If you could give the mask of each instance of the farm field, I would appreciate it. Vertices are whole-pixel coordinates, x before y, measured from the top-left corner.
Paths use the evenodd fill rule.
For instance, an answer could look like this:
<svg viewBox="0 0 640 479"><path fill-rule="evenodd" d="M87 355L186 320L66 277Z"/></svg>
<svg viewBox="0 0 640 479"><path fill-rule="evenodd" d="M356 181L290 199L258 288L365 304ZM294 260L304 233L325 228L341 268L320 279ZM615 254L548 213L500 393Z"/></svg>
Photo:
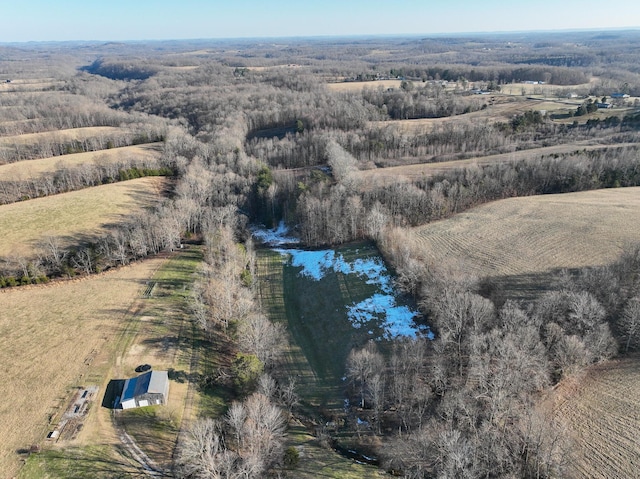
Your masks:
<svg viewBox="0 0 640 479"><path fill-rule="evenodd" d="M26 160L8 164L0 165L0 180L5 181L21 181L38 178L46 173L53 173L62 169L92 163L100 164L116 162L121 159L135 157L139 159L146 158L158 158L160 154L161 144L157 143L149 143L97 151L71 154L40 159Z"/></svg>
<svg viewBox="0 0 640 479"><path fill-rule="evenodd" d="M591 151L618 148L637 147L636 143L624 143L609 145L594 145L589 139L566 144L522 150L506 153L466 159L442 162L421 163L362 170L356 173L358 177L366 187L388 184L404 180L409 181L430 177L460 168L488 165L506 162L523 160L529 158L538 158L543 155L566 154L581 151Z"/></svg>
<svg viewBox="0 0 640 479"><path fill-rule="evenodd" d="M459 267L468 273L480 277L524 277L549 273L562 268L574 268L606 264L617 259L625 246L637 240L640 217L640 187L608 189L558 195L547 195L506 199L481 206L447 219L412 229L426 258L437 264L447 261L457 261ZM532 283L528 286L535 289L535 278Z"/></svg>
<svg viewBox="0 0 640 479"><path fill-rule="evenodd" d="M396 128L400 131L408 133L424 132L445 124L451 124L462 121L485 122L489 124L501 122L509 122L515 115L524 113L528 111L538 111L550 114L566 114L573 113L583 103L585 99L567 99L544 97L545 96L535 97L511 96L507 94L495 92L490 95L476 95L468 98L481 100L488 106L482 109L458 115L438 118L430 118L399 120L377 121L368 122L372 128ZM603 119L610 116L622 116L634 109L622 106L606 110L600 110L591 114L578 117L568 117L563 120L554 120L554 122L569 123L576 121L583 123L590 119L596 118Z"/></svg>
<svg viewBox="0 0 640 479"><path fill-rule="evenodd" d="M65 129L47 132L35 133L30 133L19 135L0 137L0 146L9 147L17 144L24 145L41 141L47 141L61 143L76 140L82 140L94 137L99 137L105 135L110 135L127 131L119 127L101 126L88 127Z"/></svg>
<svg viewBox="0 0 640 479"><path fill-rule="evenodd" d="M59 85L64 85L63 81L52 78L15 79L11 79L11 82L6 82L6 78L0 78L0 93L7 92L24 92L43 91Z"/></svg>
<svg viewBox="0 0 640 479"><path fill-rule="evenodd" d="M161 199L160 193L167 181L162 177L148 177L95 187L72 192L0 206L0 256L13 254L30 255L36 251L38 241L47 235L60 236L66 242L82 240L83 235L88 236L103 230L110 224L120 221L126 216L154 205Z"/></svg>
<svg viewBox="0 0 640 479"><path fill-rule="evenodd" d="M571 378L560 383L553 395L555 404L554 413L555 420L568 433L574 444L569 456L569 469L572 478L601 478L620 479L638 477L640 461L640 437L638 433L640 426L640 357L635 356L619 360L611 361L589 368L581 378Z"/></svg>
<svg viewBox="0 0 640 479"><path fill-rule="evenodd" d="M109 341L93 362L85 378L100 386L98 398L84 423L83 429L72 439L61 439L54 443L44 441L44 451L29 458L19 477L25 479L56 477L83 477L91 473L92 477L107 478L142 474L141 464L132 460L130 452L119 437L126 431L149 458L151 464L160 469L166 469L169 465L177 437L182 426L197 414L194 397L198 395L189 378L197 376L198 352L187 304L193 274L202 257L200 249L195 248L177 251L168 259L155 259L148 275L140 281L127 313L120 316L117 328L108 327ZM119 412L114 423L111 410L100 406L109 380L136 376L135 367L143 363L151 364L155 369L172 371L167 405Z"/></svg>
<svg viewBox="0 0 640 479"><path fill-rule="evenodd" d="M3 346L0 350L0 360L3 372L3 401L0 407L0 428L3 438L0 444L0 470L3 478L12 476L18 470L19 460L16 450L27 447L42 440L50 427L49 420L63 411L69 399L71 389L92 380L101 385L103 378L93 373L101 361L108 361L110 344L124 331L134 301L143 291L145 283L162 263L162 259L156 258L85 279L53 283L45 286L16 288L0 291L0 334L3 339Z"/></svg>
<svg viewBox="0 0 640 479"><path fill-rule="evenodd" d="M365 88L369 88L376 89L380 87L385 88L399 88L403 80L392 79L390 80L364 81L349 82L327 83L326 85L329 90L339 92L348 92L359 91Z"/></svg>

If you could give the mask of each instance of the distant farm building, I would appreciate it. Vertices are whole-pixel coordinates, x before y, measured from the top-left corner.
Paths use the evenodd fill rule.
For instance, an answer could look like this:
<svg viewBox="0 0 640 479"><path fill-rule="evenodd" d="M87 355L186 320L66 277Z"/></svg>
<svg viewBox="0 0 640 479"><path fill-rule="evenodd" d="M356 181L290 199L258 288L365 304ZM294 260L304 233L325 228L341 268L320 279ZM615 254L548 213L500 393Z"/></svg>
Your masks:
<svg viewBox="0 0 640 479"><path fill-rule="evenodd" d="M597 107L600 109L607 109L612 108L612 105L609 103L597 103Z"/></svg>
<svg viewBox="0 0 640 479"><path fill-rule="evenodd" d="M630 95L623 93L612 93L610 96L615 99L625 98L629 98L630 96Z"/></svg>
<svg viewBox="0 0 640 479"><path fill-rule="evenodd" d="M122 409L128 409L153 405L166 404L168 398L169 382L167 371L150 371L137 377L128 379L125 381L119 403Z"/></svg>

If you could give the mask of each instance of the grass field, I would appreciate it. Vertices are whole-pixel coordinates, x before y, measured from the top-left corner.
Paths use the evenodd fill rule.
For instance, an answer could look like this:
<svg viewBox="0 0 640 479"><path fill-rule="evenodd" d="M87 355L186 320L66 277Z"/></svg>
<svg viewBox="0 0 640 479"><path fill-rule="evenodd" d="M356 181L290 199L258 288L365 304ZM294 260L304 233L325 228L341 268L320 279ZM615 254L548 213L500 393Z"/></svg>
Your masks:
<svg viewBox="0 0 640 479"><path fill-rule="evenodd" d="M49 141L57 143L66 142L116 134L126 131L118 127L101 126L91 127L77 128L58 130L49 132L31 133L19 135L0 137L0 147L9 147L15 145L24 145L32 143L43 142Z"/></svg>
<svg viewBox="0 0 640 479"><path fill-rule="evenodd" d="M294 477L298 479L314 479L318 478L343 479L369 479L390 477L376 467L359 464L352 460L345 458L332 450L322 446L316 438L308 433L305 427L293 424L289 429L287 435L287 446L293 446L299 451L300 457L299 465L286 477Z"/></svg>
<svg viewBox="0 0 640 479"><path fill-rule="evenodd" d="M635 356L594 366L585 373L584 377L567 379L561 383L553 394L556 421L567 430L574 443L574 447L569 455L569 471L572 478L594 478L625 479L639 476L640 469L640 437L637 433L640 429L640 357Z"/></svg>
<svg viewBox="0 0 640 479"><path fill-rule="evenodd" d="M285 265L282 256L273 250L258 250L258 273L262 306L268 313L271 320L286 324L289 332L284 355L284 374L296 379L303 409L308 410L313 417L320 411L328 417L341 414L343 410L344 366L347 354L354 345L359 345L371 337L366 330L354 329L343 312L345 306L370 294L371 285L367 285L350 275L328 273L321 281L306 280L298 276L299 268ZM358 464L321 445L308 429L301 424L293 423L287 433L287 444L296 447L300 454L300 465L290 472L291 477L306 479L321 477L341 479L374 478L385 476L376 467ZM379 254L372 246L361 245L338 249L345 254L360 254L364 256Z"/></svg>
<svg viewBox="0 0 640 479"><path fill-rule="evenodd" d="M548 195L507 199L481 206L447 219L413 229L415 236L426 256L438 264L444 261L457 261L461 269L473 275L509 278L526 278L532 275L545 274L561 268L574 268L606 264L617 259L625 246L638 240L638 225L640 221L640 187L599 190L558 195ZM535 281L529 287L535 288Z"/></svg>
<svg viewBox="0 0 640 479"><path fill-rule="evenodd" d="M103 164L115 162L121 159L134 157L139 159L146 158L158 158L161 150L161 143L145 144L115 148L92 152L79 153L40 159L28 160L2 165L0 165L0 180L5 181L22 181L37 178L45 174L52 173L64 168L76 167L85 164Z"/></svg>
<svg viewBox="0 0 640 479"><path fill-rule="evenodd" d="M394 166L358 171L357 175L362 181L363 187L370 188L375 185L384 185L402 181L413 181L422 179L426 177L430 177L460 168L464 168L537 158L544 155L567 154L582 151L589 151L630 147L637 147L636 143L627 143L608 145L592 145L590 139L561 145L536 148L467 159L442 162L408 164L399 166ZM412 158L407 161L415 162L416 158Z"/></svg>
<svg viewBox="0 0 640 479"><path fill-rule="evenodd" d="M76 242L85 236L89 236L97 233L109 225L117 223L133 212L152 206L161 199L160 195L166 180L160 177L149 177L100 186L67 193L0 206L0 256L17 254L30 256L35 250L39 240L48 235L60 236L67 242Z"/></svg>
<svg viewBox="0 0 640 479"><path fill-rule="evenodd" d="M364 345L369 340L385 337L385 322L381 323L375 314L360 323L349 314L349 308L381 294L378 284L374 281L366 280L359 274L342 272L331 269L325 271L320 279L301 274L301 267L292 264L278 253L268 250L260 250L258 258L262 305L273 320L285 323L291 335L292 344L287 356L287 366L290 375L295 376L303 383L300 389L305 400L314 406L336 411L342 409L345 367L347 356L353 347ZM336 257L346 264L380 258L377 249L370 244L362 243L336 248ZM402 301L396 304L402 309ZM386 313L393 309L390 304Z"/></svg>
<svg viewBox="0 0 640 479"><path fill-rule="evenodd" d="M187 380L198 371L192 369L197 363L198 353L187 303L194 272L202 258L200 250L194 248L177 252L168 260L152 260L147 274L138 281L128 310L119 316L113 315L108 324L101 323L104 335L110 336L85 375L86 380L100 385L99 400L85 421L84 427L76 439L49 444L45 442L45 452L30 457L20 474L20 479L36 479L60 477L93 477L104 479L115 477L138 477L142 470L124 447L112 422L110 410L99 406L109 379L132 377L136 366L143 363L151 364L155 368L171 371L170 393L167 405L122 411L116 415L118 428L127 432L156 465L166 469L169 465L182 422L190 420L196 413L191 402L195 391ZM91 301L86 310L93 308L96 316L101 319L99 303ZM131 285L119 286L131 291ZM94 321L93 315L88 315L87 321ZM82 282L88 284L93 278ZM70 311L76 311L72 304ZM118 320L114 328L114 318Z"/></svg>
<svg viewBox="0 0 640 479"><path fill-rule="evenodd" d="M340 92L347 92L360 91L364 88L369 88L376 89L381 87L385 89L390 88L399 88L403 80L379 80L377 81L344 82L332 83L327 83L326 85L329 90Z"/></svg>
<svg viewBox="0 0 640 479"><path fill-rule="evenodd" d="M89 383L102 385L103 377L93 371L99 370L110 357L109 346L122 332L134 301L140 294L145 284L163 260L154 259L85 279L0 291L0 335L3 339L0 353L3 375L3 400L0 406L0 428L3 437L0 443L0 469L3 478L12 476L20 465L16 450L41 441L49 429L49 419L59 415L69 400L70 388Z"/></svg>

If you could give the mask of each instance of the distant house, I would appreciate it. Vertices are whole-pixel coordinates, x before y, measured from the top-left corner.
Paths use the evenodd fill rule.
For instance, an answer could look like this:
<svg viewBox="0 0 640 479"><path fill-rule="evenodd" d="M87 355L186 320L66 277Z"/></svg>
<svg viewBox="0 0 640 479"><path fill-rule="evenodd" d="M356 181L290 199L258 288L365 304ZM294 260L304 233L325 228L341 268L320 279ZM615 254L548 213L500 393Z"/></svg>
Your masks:
<svg viewBox="0 0 640 479"><path fill-rule="evenodd" d="M612 108L612 104L608 103L601 103L601 102L596 104L599 109L607 109Z"/></svg>
<svg viewBox="0 0 640 479"><path fill-rule="evenodd" d="M167 371L149 371L137 377L128 379L125 381L119 403L122 409L128 409L153 405L166 404L168 398L169 382Z"/></svg>
<svg viewBox="0 0 640 479"><path fill-rule="evenodd" d="M578 98L579 95L576 93L569 93L567 96L567 98L571 99L576 98Z"/></svg>
<svg viewBox="0 0 640 479"><path fill-rule="evenodd" d="M610 96L615 99L625 98L629 98L630 96L630 95L623 93L619 93L612 93Z"/></svg>

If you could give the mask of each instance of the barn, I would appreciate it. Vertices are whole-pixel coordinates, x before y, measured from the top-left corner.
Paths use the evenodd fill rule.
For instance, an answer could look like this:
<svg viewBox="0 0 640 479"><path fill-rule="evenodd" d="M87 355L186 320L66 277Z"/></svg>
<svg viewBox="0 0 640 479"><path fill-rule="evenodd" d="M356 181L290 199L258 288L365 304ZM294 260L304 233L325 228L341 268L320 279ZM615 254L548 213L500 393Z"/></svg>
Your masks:
<svg viewBox="0 0 640 479"><path fill-rule="evenodd" d="M137 377L127 379L124 384L120 400L120 406L124 409L128 409L153 405L166 404L168 398L169 382L167 371L149 371Z"/></svg>

